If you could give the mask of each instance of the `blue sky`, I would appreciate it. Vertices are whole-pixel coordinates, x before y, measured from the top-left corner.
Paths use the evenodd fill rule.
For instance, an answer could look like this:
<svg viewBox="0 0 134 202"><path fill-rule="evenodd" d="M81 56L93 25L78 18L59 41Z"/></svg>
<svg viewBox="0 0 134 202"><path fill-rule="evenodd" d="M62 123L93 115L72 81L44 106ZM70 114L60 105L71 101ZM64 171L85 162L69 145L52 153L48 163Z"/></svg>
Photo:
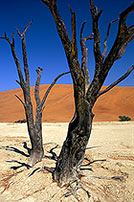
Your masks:
<svg viewBox="0 0 134 202"><path fill-rule="evenodd" d="M39 66L43 68L41 84L46 84L51 83L56 76L61 73L67 71L69 69L61 42L57 33L55 24L51 14L48 8L39 0L25 0L21 1L15 0L5 0L7 1L0 0L0 36L3 36L5 31L11 40L12 32L15 32L15 43L17 55L20 59L22 69L23 68L21 46L21 42L15 30L16 26L22 33L25 26L33 19L33 25L28 29L26 33L27 51L31 80L31 86L35 85L36 77L36 68ZM66 25L70 39L71 37L71 18L68 6L69 4L76 13L77 21L77 40L79 51L79 57L81 62L81 52L79 44L79 37L81 25L86 19L87 23L84 32L84 36L89 36L92 32L92 24L91 15L89 9L89 0L63 0L57 0L58 8L61 15ZM14 63L8 43L4 40L0 40L0 92L3 91L19 88L16 82L18 78L16 67ZM119 14L133 2L133 0L94 0L99 9L104 8L102 15L99 22L100 27L101 41L101 48L103 52L103 44L109 22L119 17ZM128 46L125 53L123 57L115 63L106 80L104 85L108 85L119 77L129 69L134 62L134 40ZM92 40L86 44L89 50L88 55L88 65L90 74L90 78L92 79L94 71L93 44ZM116 35L118 28L118 21L112 25L109 37L108 44L108 51L112 45ZM132 73L126 80L119 84L119 86L134 86L134 73ZM70 75L66 75L57 82L63 84L72 84L72 80ZM134 19L134 12L127 19L127 24L132 26Z"/></svg>

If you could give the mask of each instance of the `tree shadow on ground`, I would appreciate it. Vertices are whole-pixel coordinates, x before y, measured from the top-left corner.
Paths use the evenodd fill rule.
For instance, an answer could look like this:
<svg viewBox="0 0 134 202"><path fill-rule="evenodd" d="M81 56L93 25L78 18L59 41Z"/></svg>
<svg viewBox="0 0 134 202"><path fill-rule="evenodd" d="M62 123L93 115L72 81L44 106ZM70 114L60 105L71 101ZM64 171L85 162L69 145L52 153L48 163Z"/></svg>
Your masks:
<svg viewBox="0 0 134 202"><path fill-rule="evenodd" d="M20 165L18 166L11 166L10 169L16 170L20 168L24 167L28 169L30 169L32 167L27 164L22 162L20 162L16 160L12 160L10 161L5 161L8 163L18 163Z"/></svg>
<svg viewBox="0 0 134 202"><path fill-rule="evenodd" d="M46 151L52 155L50 156L44 155L44 158L49 158L49 159L57 161L58 156L57 155L54 151L56 149L61 147L57 144L57 145L53 147L48 151Z"/></svg>
<svg viewBox="0 0 134 202"><path fill-rule="evenodd" d="M27 153L26 153L23 151L15 147L11 146L6 146L6 150L10 151L23 155L25 157L29 157L30 155L30 151L31 151L29 147L27 146L27 142L22 142L23 148L26 149ZM58 148L59 148L61 147L57 144L53 147L49 149L51 150L47 150L47 153L51 154L51 156L45 154L43 158L47 158L51 160L57 161L58 157L55 151L54 150ZM89 166L92 164L99 161L106 161L106 159L102 159L102 160L100 159L92 161L91 161L87 158L85 158L83 159L89 162L88 164L81 165L80 170L86 170L93 171L91 167ZM14 170L16 170L20 168L24 167L28 169L32 167L27 164L23 162L20 162L16 160L9 160L11 161L7 161L5 162L12 163L17 163L20 165L18 166L11 166L10 168ZM36 171L40 169L40 171L44 168L37 167L39 168L35 168L29 176L33 175ZM50 172L54 170L54 168L50 168L45 166L44 169L48 170ZM90 149L98 148L100 146L94 146L90 147L87 147L87 150ZM46 143L43 145L56 144L53 142L48 142L50 143Z"/></svg>
<svg viewBox="0 0 134 202"><path fill-rule="evenodd" d="M15 147L10 146L12 147L9 146L6 146L6 150L15 152L22 155L26 157L29 157L30 152L30 148L28 147L26 142L21 143L23 144L23 148L26 149L28 154L27 154L21 150Z"/></svg>
<svg viewBox="0 0 134 202"><path fill-rule="evenodd" d="M11 146L6 146L5 150L14 152L20 154L25 157L29 157L30 155L30 148L28 147L26 142L22 142L23 148L28 152L26 153L23 151L15 147ZM10 163L16 163L20 165L16 166L11 166L10 169L16 170L20 168L24 167L28 169L32 167L27 164L23 162L21 162L17 160L9 160L5 162Z"/></svg>
<svg viewBox="0 0 134 202"><path fill-rule="evenodd" d="M23 142L22 144L24 149L26 149L28 154L27 154L23 151L15 147L10 146L6 146L5 150L10 151L23 155L25 157L29 157L30 155L30 148L28 147L26 142ZM19 165L17 166L11 166L10 169L17 170L23 167L27 169L33 168L26 163L22 162L21 162L17 160L9 160L5 162L10 163L14 163ZM58 159L56 152L53 151L58 148L59 148L59 145L56 144L56 146L55 146L51 148L47 152L51 154L51 156L46 155L45 154L43 158L47 158L51 160L57 161L57 157ZM29 177L33 175L33 174L39 170L40 171L42 171L42 167L36 167L36 169L35 167L29 175L28 175ZM55 144L56 143L46 143L45 145L51 144Z"/></svg>

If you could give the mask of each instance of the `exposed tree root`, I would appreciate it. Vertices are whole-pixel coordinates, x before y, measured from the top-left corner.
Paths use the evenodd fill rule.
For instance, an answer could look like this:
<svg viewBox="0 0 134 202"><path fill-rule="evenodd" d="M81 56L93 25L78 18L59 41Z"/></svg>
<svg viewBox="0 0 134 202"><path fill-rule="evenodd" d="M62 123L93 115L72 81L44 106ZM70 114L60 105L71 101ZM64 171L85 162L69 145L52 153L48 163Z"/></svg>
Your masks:
<svg viewBox="0 0 134 202"><path fill-rule="evenodd" d="M88 190L84 187L84 185L79 178L76 178L76 180L70 181L70 182L66 187L66 189L70 190L63 195L66 197L68 197L72 195L76 198L76 193L78 189L81 189L85 191L89 199L91 196L91 195ZM85 175L81 175L81 177L88 177L92 178L105 179L112 180L110 179L116 180L120 180L118 181L124 182L125 180L123 176L110 176L112 177L108 176L98 176L90 175L92 176ZM74 184L75 182L75 186L71 186Z"/></svg>
<svg viewBox="0 0 134 202"><path fill-rule="evenodd" d="M124 183L125 179L123 176L104 176L86 175L80 171L82 170L86 170L93 171L91 166L96 162L103 162L107 160L105 159L89 160L88 158L84 158L87 162L79 167L79 170L74 169L73 175L71 179L70 179L68 183L64 184L65 190L66 193L62 196L64 197L68 197L72 195L76 198L75 199L79 201L77 193L77 191L81 189L82 190L85 192L86 192L88 199L92 196L91 195L88 189L90 185L93 183L88 183L88 180L85 181L81 179L84 177L85 178L93 178L111 180L118 180ZM51 173L54 180L54 177L55 167L49 167L46 166L42 167L38 167L31 171L31 173L27 176L29 177L36 173L36 172L40 172L46 170L46 171ZM57 161L58 156L57 155L54 151L60 145L56 145L49 150L48 151L51 155L52 156L48 156L44 155L45 159L46 157L52 160ZM9 161L11 162L15 162L21 164L13 169L15 170L23 166L27 168L28 169L32 167L27 164L21 163L17 161ZM5 149L12 151L16 148L12 147L8 147ZM8 189L8 184L10 187L9 183L7 183L4 190L5 192L5 189ZM20 153L18 150L17 151L17 153ZM27 148L27 145L24 146ZM89 186L86 186L87 183ZM57 181L56 181L58 185L59 185ZM24 154L21 153L23 156ZM92 188L91 189L92 191Z"/></svg>
<svg viewBox="0 0 134 202"><path fill-rule="evenodd" d="M70 191L66 192L64 196L67 197L71 195L73 195L76 199L76 193L78 189L81 189L85 191L89 199L91 197L90 193L84 188L84 185L79 181L81 180L77 178L77 179L69 183L67 187L65 188L69 190ZM73 188L72 184L75 183L76 184Z"/></svg>
<svg viewBox="0 0 134 202"><path fill-rule="evenodd" d="M96 162L103 162L107 160L105 159L99 159L91 161L87 158L84 159L89 162L89 163L80 166L80 170L74 170L74 176L70 179L69 183L62 185L65 186L65 190L69 190L62 196L67 197L68 197L72 195L77 199L77 194L76 194L79 189L81 189L86 192L86 193L89 199L91 196L88 190L87 189L87 185L86 188L81 179L81 178L85 177L90 178L104 179L111 180L118 180L122 182L126 181L125 180L123 176L101 176L89 175L85 175L81 173L81 170L88 170L93 171L91 167L87 167ZM44 167L38 170L37 172L38 172L46 170L51 173L54 178L54 175L55 167L50 167L44 166ZM50 149L49 153L53 154L51 155L53 156L49 158L52 160L58 161L57 160L57 156L55 152L52 151L58 147L58 145L56 145L56 146L51 149ZM56 181L58 185L60 184Z"/></svg>

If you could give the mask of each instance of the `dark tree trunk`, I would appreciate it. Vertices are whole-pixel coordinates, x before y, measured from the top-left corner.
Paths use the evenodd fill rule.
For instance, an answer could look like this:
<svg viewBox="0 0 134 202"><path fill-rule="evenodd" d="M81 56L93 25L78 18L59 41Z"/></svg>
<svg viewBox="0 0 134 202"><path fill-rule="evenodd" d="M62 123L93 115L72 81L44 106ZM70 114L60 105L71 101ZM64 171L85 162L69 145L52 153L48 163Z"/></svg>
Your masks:
<svg viewBox="0 0 134 202"><path fill-rule="evenodd" d="M66 139L63 144L60 154L57 161L55 170L53 174L54 179L60 184L62 185L73 179L77 179L79 176L79 172L78 172L84 157L86 147L91 133L93 117L92 109L95 103L99 96L107 92L122 80L126 78L131 72L134 68L134 66L131 67L126 74L112 84L106 89L104 91L100 91L109 71L116 60L122 57L126 47L130 41L134 38L134 25L127 27L126 24L126 18L134 9L134 3L128 8L120 14L119 23L119 27L115 42L109 53L105 56L107 48L107 41L110 30L110 27L112 23L117 21L117 19L113 21L109 24L107 34L104 43L104 50L102 55L100 48L100 36L98 22L100 17L103 10L98 11L98 9L94 4L94 0L90 0L90 9L92 17L93 23L92 30L93 28L93 33L88 37L83 39L83 32L85 21L83 24L81 30L80 39L82 55L82 62L81 67L78 58L78 52L77 48L75 14L70 7L72 18L72 41L70 40L64 23L58 11L57 6L57 0L40 0L48 7L52 14L56 24L57 30L64 48L70 70L72 77L74 86L75 112L74 118L72 120L69 125ZM94 47L95 69L94 77L89 86L89 75L87 67L87 49L84 43L90 39L94 39Z"/></svg>
<svg viewBox="0 0 134 202"><path fill-rule="evenodd" d="M36 112L38 117L38 121L37 119L35 124L32 116L33 110L32 104L30 103L28 103L28 106L26 108L26 113L27 125L29 136L30 137L31 145L30 158L28 164L31 166L35 165L37 162L41 161L44 155L43 143L42 136L42 113Z"/></svg>
<svg viewBox="0 0 134 202"><path fill-rule="evenodd" d="M79 178L79 173L80 167L84 158L86 148L88 141L90 137L92 126L93 115L90 109L89 105L85 99L85 110L82 119L79 120L76 114L76 118L70 122L66 139L63 144L60 154L57 161L56 166L54 173L54 179L61 185L62 185L70 181L70 180Z"/></svg>
<svg viewBox="0 0 134 202"><path fill-rule="evenodd" d="M24 99L24 103L16 94L16 96L23 105L25 110L26 119L28 132L31 143L30 157L29 161L29 165L32 166L34 165L41 160L44 155L43 143L42 136L42 113L44 109L44 104L50 91L60 77L66 74L70 73L71 72L66 72L61 74L57 76L47 90L42 100L40 100L39 94L39 90L41 75L42 68L38 67L37 71L36 69L37 74L37 78L35 87L35 91L36 111L36 118L34 122L33 110L33 106L31 101L30 84L30 78L28 65L27 60L26 46L25 37L25 33L27 29L32 23L31 21L30 24L26 26L22 35L18 29L16 29L18 34L21 38L22 44L22 50L24 67L25 79L24 78L21 69L19 60L17 57L15 49L15 41L14 32L12 41L7 37L6 32L4 37L0 37L1 39L5 39L10 44L12 53L17 69L20 81L17 81L18 85L19 84L23 91Z"/></svg>

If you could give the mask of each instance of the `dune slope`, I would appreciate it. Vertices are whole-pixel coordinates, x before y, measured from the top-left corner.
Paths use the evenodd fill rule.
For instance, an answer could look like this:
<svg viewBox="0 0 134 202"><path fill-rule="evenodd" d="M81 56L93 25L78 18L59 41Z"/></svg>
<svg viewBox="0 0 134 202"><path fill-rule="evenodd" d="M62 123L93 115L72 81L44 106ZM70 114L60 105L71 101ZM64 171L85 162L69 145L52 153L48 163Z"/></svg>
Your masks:
<svg viewBox="0 0 134 202"><path fill-rule="evenodd" d="M133 120L134 114L134 87L116 87L106 94L101 96L96 103L93 111L95 115L94 121L117 121L119 115L125 115L131 117ZM43 112L43 122L69 122L73 116L74 110L73 90L73 86L71 85L62 85L58 84L60 85L55 85L50 94L46 102L46 106ZM24 109L22 105L16 98L14 95L17 95L23 99L22 90L20 89L15 89L17 90L13 90L2 92L0 92L0 122L13 122L24 119L25 118ZM49 85L41 85L40 88L40 97L42 98L45 92L45 91ZM32 100L35 110L35 102L33 94L34 94L34 88L31 88Z"/></svg>

